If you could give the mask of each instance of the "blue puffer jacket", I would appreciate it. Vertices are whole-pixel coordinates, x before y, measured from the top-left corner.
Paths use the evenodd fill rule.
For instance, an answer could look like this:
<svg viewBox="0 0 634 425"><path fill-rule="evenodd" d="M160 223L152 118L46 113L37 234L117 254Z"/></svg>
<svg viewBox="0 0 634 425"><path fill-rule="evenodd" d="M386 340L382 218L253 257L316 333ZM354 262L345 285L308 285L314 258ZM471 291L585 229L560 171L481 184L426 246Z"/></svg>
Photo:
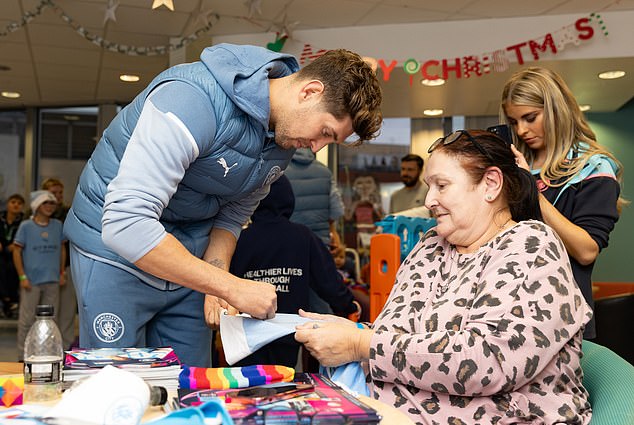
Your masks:
<svg viewBox="0 0 634 425"><path fill-rule="evenodd" d="M268 80L288 75L298 70L297 61L291 56L256 47L221 44L203 50L200 62L175 66L158 75L133 101L120 112L106 130L82 173L72 206L65 224L65 232L71 243L87 255L132 270L136 269L132 264L157 245L169 231L193 254L201 258L207 245L209 232L213 226L229 230L236 235L266 193L271 182L276 180L290 161L293 151L281 149L274 141L274 134L268 131L270 110ZM141 273L148 282L157 281L154 277Z"/></svg>
<svg viewBox="0 0 634 425"><path fill-rule="evenodd" d="M303 224L311 229L326 244L330 243L329 219L337 220L343 213L343 209L337 205L337 199L331 201L332 173L326 166L316 160L314 154L308 149L297 149L285 173L289 179L295 194L295 209L291 218L292 222ZM331 202L336 203L333 209ZM338 202L341 202L339 197Z"/></svg>

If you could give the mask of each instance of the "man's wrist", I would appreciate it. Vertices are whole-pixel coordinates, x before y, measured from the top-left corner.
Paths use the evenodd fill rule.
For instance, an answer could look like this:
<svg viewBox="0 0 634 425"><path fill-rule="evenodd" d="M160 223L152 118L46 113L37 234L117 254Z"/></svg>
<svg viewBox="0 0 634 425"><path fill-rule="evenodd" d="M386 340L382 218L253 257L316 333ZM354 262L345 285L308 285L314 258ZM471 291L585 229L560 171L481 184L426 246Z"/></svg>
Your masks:
<svg viewBox="0 0 634 425"><path fill-rule="evenodd" d="M19 280L22 281L26 280L28 279L26 275L24 274L20 275L19 276Z"/></svg>

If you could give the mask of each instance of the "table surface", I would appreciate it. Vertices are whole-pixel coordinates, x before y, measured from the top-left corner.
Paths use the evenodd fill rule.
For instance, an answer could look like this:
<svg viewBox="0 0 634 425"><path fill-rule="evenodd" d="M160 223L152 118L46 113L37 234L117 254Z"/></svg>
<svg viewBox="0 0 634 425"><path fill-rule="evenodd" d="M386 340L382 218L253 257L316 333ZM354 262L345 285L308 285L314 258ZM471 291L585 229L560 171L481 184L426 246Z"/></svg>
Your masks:
<svg viewBox="0 0 634 425"><path fill-rule="evenodd" d="M382 402L365 396L360 396L359 398L362 402L375 409L382 416L381 425L402 425L413 424L409 417L397 409ZM13 362L0 362L0 375L23 374L23 366L21 363ZM142 420L144 422L154 419L156 419L164 414L161 406L154 406L148 408Z"/></svg>

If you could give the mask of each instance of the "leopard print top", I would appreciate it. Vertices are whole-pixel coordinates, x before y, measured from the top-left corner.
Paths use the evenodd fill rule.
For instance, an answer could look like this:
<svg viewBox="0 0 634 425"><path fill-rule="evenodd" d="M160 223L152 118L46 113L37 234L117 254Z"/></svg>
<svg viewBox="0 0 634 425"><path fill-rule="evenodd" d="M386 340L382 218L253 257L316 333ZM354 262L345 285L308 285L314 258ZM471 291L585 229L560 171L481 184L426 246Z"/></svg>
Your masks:
<svg viewBox="0 0 634 425"><path fill-rule="evenodd" d="M554 423L587 424L592 416L587 393L582 384L583 373L580 366L582 330L592 314L574 280L564 246L551 228L539 221L524 221L502 232L474 253L462 254L432 230L415 247L400 267L389 299L374 324L375 334L371 342L369 366L373 396L406 412L414 422L422 424L550 424Z"/></svg>

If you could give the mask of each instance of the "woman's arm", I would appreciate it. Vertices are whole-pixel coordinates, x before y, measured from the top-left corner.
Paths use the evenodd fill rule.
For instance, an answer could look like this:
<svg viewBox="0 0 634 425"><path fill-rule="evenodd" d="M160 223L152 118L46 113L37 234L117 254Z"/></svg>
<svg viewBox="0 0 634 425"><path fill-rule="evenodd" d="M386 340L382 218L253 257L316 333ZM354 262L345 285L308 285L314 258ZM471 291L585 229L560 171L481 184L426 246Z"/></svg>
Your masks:
<svg viewBox="0 0 634 425"><path fill-rule="evenodd" d="M542 215L545 223L552 227L562 240L569 255L583 265L588 265L595 261L599 253L599 248L597 244L587 231L571 222L563 215L540 193L539 200Z"/></svg>
<svg viewBox="0 0 634 425"><path fill-rule="evenodd" d="M577 225L568 219L540 193L539 198L540 207L544 221L555 230L563 242L569 255L583 265L588 265L595 261L599 253L599 247L597 243L585 229ZM511 144L518 166L530 172L530 168L525 158L520 151ZM587 199L583 202L593 201Z"/></svg>

